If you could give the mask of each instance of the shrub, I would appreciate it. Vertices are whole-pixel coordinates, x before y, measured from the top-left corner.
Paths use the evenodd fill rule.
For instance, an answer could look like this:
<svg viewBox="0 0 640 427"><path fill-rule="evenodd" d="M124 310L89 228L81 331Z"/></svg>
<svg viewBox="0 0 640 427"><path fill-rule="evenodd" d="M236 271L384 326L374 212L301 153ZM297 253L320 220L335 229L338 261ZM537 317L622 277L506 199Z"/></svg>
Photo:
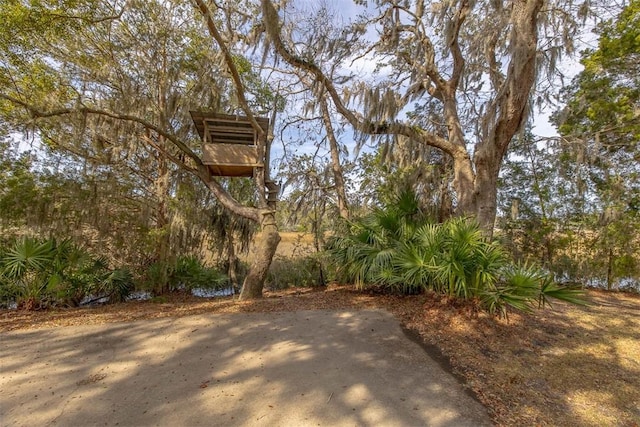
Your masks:
<svg viewBox="0 0 640 427"><path fill-rule="evenodd" d="M122 270L110 271L104 259L95 259L85 250L68 239L59 242L52 238L45 241L27 237L16 241L9 247L2 251L0 262L0 293L5 305L14 300L19 308L32 309L44 308L50 305L78 305L86 296L99 294L119 300L124 299L132 289L131 275Z"/></svg>
<svg viewBox="0 0 640 427"><path fill-rule="evenodd" d="M293 257L276 256L273 260L267 277L266 284L271 290L284 289L291 287L308 287L323 286L326 279L322 270L321 272L321 265L317 256L312 255Z"/></svg>
<svg viewBox="0 0 640 427"><path fill-rule="evenodd" d="M135 287L134 284L133 275L129 269L125 268L119 268L105 273L99 282L97 282L98 287L94 292L94 294L101 295L108 297L110 302L124 302L133 291Z"/></svg>
<svg viewBox="0 0 640 427"><path fill-rule="evenodd" d="M351 222L350 231L343 236L335 236L329 242L327 251L337 269L338 279L361 287L376 285L398 292L408 294L421 292L428 289L457 298L478 300L484 308L493 313L506 314L507 305L519 310L526 310L548 303L549 298L557 298L576 303L581 301L579 291L564 288L554 284L549 273L531 266L516 266L511 263L506 252L498 242L486 240L476 222L462 218L456 218L441 224L435 224L420 212L416 198L411 192L404 192L391 204L365 217Z"/></svg>
<svg viewBox="0 0 640 427"><path fill-rule="evenodd" d="M144 274L143 287L152 291L156 294L160 294L181 290L189 291L196 288L211 289L221 289L228 286L229 281L226 275L211 267L204 266L200 260L193 256L181 256L173 263L156 262L150 265Z"/></svg>
<svg viewBox="0 0 640 427"><path fill-rule="evenodd" d="M214 268L204 266L199 259L193 256L184 256L177 259L175 269L171 278L172 288L180 288L191 289L195 288L214 289L220 289L228 286L228 277Z"/></svg>
<svg viewBox="0 0 640 427"><path fill-rule="evenodd" d="M173 265L174 264L158 261L152 263L144 270L140 279L139 287L150 291L157 295L162 294L169 290L169 278L173 273Z"/></svg>

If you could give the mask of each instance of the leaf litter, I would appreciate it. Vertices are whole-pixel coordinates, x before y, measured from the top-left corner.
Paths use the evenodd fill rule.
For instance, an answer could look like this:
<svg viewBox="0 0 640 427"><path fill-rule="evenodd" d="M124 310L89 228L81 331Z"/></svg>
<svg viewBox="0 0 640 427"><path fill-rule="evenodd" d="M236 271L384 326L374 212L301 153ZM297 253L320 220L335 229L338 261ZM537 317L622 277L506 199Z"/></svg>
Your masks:
<svg viewBox="0 0 640 427"><path fill-rule="evenodd" d="M207 300L183 294L170 295L164 303L132 302L89 308L58 309L32 312L9 310L0 310L0 332L16 330L99 324L216 313L274 312L308 310L346 310L380 308L392 312L406 328L418 334L425 343L424 349L437 349L435 356L449 359L444 366L453 371L488 409L496 425L511 426L529 425L546 426L600 426L604 425L638 427L640 423L640 295L589 291L592 305L585 307L556 303L552 309L538 311L532 314L510 312L508 320L494 317L479 310L474 304L457 302L445 297L432 294L405 296L389 295L374 291L360 291L349 286L331 285L320 289L295 288L281 291L265 292L265 298L255 301L239 301L232 297ZM206 381L199 386L207 387Z"/></svg>

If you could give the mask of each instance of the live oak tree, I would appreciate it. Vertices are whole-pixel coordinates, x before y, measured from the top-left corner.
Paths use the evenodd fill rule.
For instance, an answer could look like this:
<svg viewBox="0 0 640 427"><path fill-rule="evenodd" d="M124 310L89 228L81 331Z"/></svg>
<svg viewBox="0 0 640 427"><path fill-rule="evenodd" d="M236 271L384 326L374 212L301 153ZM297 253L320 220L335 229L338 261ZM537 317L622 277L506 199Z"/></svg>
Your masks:
<svg viewBox="0 0 640 427"><path fill-rule="evenodd" d="M363 5L362 16L344 28L340 37L324 40L323 55L303 42L306 29L298 25L299 20L289 16L286 2L276 5L269 0L261 0L263 18L268 44L278 56L292 67L307 74L321 92L325 91L339 113L362 135L396 135L439 149L452 159L453 167L453 186L457 214L475 216L487 235L492 234L496 211L496 188L500 167L510 142L531 115L531 101L538 81L549 78L562 54L573 49L572 38L578 28L578 21L588 13L587 4L575 4L571 1L518 0L514 1L444 1L440 2L377 0L365 9L366 2L354 2ZM349 71L349 61L359 59L376 64L379 71L377 81L369 82ZM405 114L412 108L429 116L429 123L415 121ZM349 43L355 35L360 38L361 44ZM343 62L335 65L330 58L344 58ZM338 54L346 49L351 50L348 58ZM331 73L338 68L343 70L341 75Z"/></svg>
<svg viewBox="0 0 640 427"><path fill-rule="evenodd" d="M273 208L267 204L266 190L268 170L258 169L255 179L257 186L255 205L246 205L236 200L202 162L188 115L189 109L205 109L247 115L263 143L259 148L264 153L267 135L256 123L254 113L258 107L268 111L269 89L234 50L238 42L236 34L250 15L249 5L240 4L211 9L206 2L103 2L99 1L22 3L7 1L2 4L0 107L4 120L14 124L14 130L36 131L46 144L73 151L89 152L98 157L110 156L115 163L143 153L156 168L154 187L160 197L170 191L171 177L176 175L177 168L198 178L226 209L260 225L263 234L241 294L242 298L259 297L269 265L279 239ZM166 253L167 247L163 242L157 249Z"/></svg>

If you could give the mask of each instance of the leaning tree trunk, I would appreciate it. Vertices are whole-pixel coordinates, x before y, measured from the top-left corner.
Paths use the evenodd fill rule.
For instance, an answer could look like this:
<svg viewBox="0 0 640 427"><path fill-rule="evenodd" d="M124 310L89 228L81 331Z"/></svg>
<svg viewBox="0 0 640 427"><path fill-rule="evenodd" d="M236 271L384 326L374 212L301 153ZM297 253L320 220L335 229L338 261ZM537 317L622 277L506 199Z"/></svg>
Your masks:
<svg viewBox="0 0 640 427"><path fill-rule="evenodd" d="M226 190L212 177L207 165L201 164L198 169L198 174L218 200L224 206L234 214L243 217L260 224L261 231L255 238L255 256L250 265L249 271L244 281L240 295L240 299L252 299L261 298L265 280L273 257L280 241L275 215L275 209L270 207L256 208L242 205L232 198ZM260 184L264 189L264 179ZM266 206L266 198L262 202Z"/></svg>
<svg viewBox="0 0 640 427"><path fill-rule="evenodd" d="M493 144L482 144L479 148L474 157L476 173L474 189L475 209L475 216L478 223L486 236L492 238L497 210L497 186L499 173L504 153Z"/></svg>
<svg viewBox="0 0 640 427"><path fill-rule="evenodd" d="M331 165L333 173L339 213L342 218L348 220L350 215L349 210L346 193L346 188L342 166L340 160L340 151L338 142L335 136L327 101L324 94L319 98L322 114L322 116L329 142L331 159Z"/></svg>
<svg viewBox="0 0 640 427"><path fill-rule="evenodd" d="M227 193L217 181L212 176L206 165L201 165L198 169L199 175L219 201L224 206L234 214L238 215L260 224L261 231L255 238L255 255L250 264L249 272L244 280L240 294L240 300L261 298L264 285L272 260L281 239L279 234L275 216L274 206L268 207L265 197L262 201L264 207L258 208L241 205ZM264 188L264 179L261 179L259 185Z"/></svg>
<svg viewBox="0 0 640 427"><path fill-rule="evenodd" d="M474 188L475 177L470 157L466 150L458 150L461 152L453 154L453 161L454 175L453 186L457 200L456 215L461 216L474 216L476 213L476 204Z"/></svg>
<svg viewBox="0 0 640 427"><path fill-rule="evenodd" d="M268 212L263 215L261 225L261 231L256 238L255 256L251 263L249 271L244 281L240 295L240 300L251 299L257 299L262 297L262 293L267 274L278 245L281 239L273 212Z"/></svg>

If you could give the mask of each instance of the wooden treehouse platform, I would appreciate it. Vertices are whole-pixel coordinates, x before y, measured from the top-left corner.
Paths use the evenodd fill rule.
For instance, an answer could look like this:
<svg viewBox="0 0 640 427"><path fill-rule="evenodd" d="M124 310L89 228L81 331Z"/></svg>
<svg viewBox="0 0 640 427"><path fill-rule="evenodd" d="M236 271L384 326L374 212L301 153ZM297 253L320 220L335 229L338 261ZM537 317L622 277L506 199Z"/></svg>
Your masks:
<svg viewBox="0 0 640 427"><path fill-rule="evenodd" d="M247 117L194 111L190 111L191 117L203 142L203 163L208 166L213 176L238 177L253 177L254 167L264 167L264 162L257 150L258 136ZM255 118L266 135L269 125L269 118Z"/></svg>

